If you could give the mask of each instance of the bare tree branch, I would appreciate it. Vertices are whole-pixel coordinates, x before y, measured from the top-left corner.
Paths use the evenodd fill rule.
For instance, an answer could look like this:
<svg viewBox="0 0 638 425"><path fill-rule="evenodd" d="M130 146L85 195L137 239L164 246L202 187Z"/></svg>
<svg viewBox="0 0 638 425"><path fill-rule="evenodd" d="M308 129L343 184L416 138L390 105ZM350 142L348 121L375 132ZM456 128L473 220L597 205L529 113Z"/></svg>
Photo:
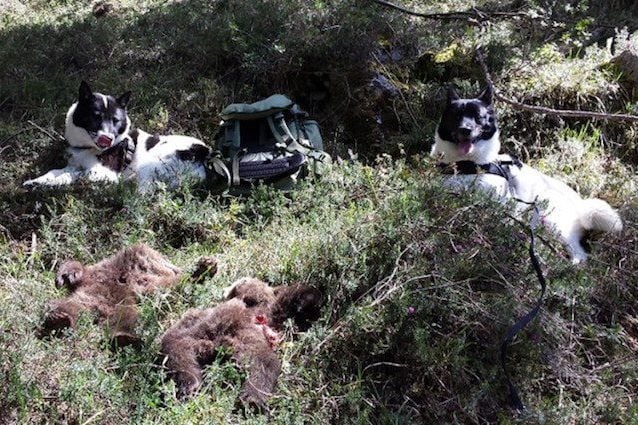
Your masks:
<svg viewBox="0 0 638 425"><path fill-rule="evenodd" d="M496 99L508 104L516 109L529 111L535 113L552 115L564 117L577 118L587 118L597 120L606 120L627 121L638 122L638 116L627 114L617 114L600 112L576 110L565 110L555 109L547 107L527 104L513 100L503 95L495 86L485 60L485 57L480 47L476 53L478 61L483 71L486 80L493 88Z"/></svg>
<svg viewBox="0 0 638 425"><path fill-rule="evenodd" d="M43 128L34 122L30 120L29 119L28 123L42 133L46 135L51 139L54 141L66 141L66 139L61 134L54 130L51 132Z"/></svg>
<svg viewBox="0 0 638 425"><path fill-rule="evenodd" d="M638 122L638 116L627 114L620 114L575 110L566 110L554 109L542 106L528 105L505 97L496 91L496 98L501 101L510 105L516 109L524 110L536 113L554 115L563 117L584 118L588 118L596 120L608 120L627 121Z"/></svg>
<svg viewBox="0 0 638 425"><path fill-rule="evenodd" d="M514 17L523 17L530 18L531 16L524 12L507 12L485 11L474 8L468 11L460 11L441 13L423 13L414 11L385 0L371 0L380 5L394 9L410 15L428 19L442 19L459 20L476 19L481 21L489 19L493 17L505 17L509 18Z"/></svg>
<svg viewBox="0 0 638 425"><path fill-rule="evenodd" d="M526 104L509 98L501 94L500 91L494 85L483 54L480 48L477 51L477 59L483 70L485 77L488 82L494 89L496 99L508 104L516 109L529 111L536 113L575 118L587 118L597 120L612 120L638 122L638 116L627 114L617 114L591 111L569 110L563 110L540 106ZM373 2L402 12L414 16L427 19L454 19L469 20L475 22L488 20L493 17L523 17L532 18L529 14L522 12L497 12L483 11L475 8L470 11L461 11L442 13L423 13L414 11L390 2L386 0L372 0Z"/></svg>

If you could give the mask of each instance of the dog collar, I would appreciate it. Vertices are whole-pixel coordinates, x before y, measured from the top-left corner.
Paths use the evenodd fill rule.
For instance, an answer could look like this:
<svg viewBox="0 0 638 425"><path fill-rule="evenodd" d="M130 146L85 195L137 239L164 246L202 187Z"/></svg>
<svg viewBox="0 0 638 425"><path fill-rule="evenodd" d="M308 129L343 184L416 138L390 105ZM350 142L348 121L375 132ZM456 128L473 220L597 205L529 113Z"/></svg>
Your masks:
<svg viewBox="0 0 638 425"><path fill-rule="evenodd" d="M506 179L509 180L511 176L511 172L509 171L509 167L514 166L521 168L523 164L517 157L511 156L512 160L502 161L496 161L484 164L478 164L472 161L459 161L452 163L438 163L437 167L441 170L442 174L451 175L449 174L470 175L484 173L497 175Z"/></svg>

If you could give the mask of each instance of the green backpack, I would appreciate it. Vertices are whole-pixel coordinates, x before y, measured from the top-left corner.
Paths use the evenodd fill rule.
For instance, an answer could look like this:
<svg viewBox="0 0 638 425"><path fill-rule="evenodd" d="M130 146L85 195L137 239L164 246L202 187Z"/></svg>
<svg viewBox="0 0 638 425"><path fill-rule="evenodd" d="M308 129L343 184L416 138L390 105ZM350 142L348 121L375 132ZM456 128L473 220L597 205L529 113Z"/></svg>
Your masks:
<svg viewBox="0 0 638 425"><path fill-rule="evenodd" d="M323 143L317 122L308 119L308 115L284 95L277 94L251 104L230 104L221 113L222 123L216 138L217 157L213 158L212 165L216 173L225 177L227 186L233 189L247 188L258 182L268 183L283 189L292 188L298 179L310 174L320 174L321 166L330 162L331 158L323 149Z"/></svg>

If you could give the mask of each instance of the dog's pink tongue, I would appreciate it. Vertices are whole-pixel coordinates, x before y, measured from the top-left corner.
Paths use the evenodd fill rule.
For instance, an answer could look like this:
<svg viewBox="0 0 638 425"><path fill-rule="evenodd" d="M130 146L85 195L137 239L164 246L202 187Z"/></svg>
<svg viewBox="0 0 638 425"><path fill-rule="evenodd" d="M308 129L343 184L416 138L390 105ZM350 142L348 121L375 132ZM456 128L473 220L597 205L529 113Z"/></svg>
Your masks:
<svg viewBox="0 0 638 425"><path fill-rule="evenodd" d="M473 149L473 145L471 141L466 141L468 142L463 142L457 145L460 152L464 155L466 155Z"/></svg>
<svg viewBox="0 0 638 425"><path fill-rule="evenodd" d="M112 140L112 139L107 136L103 135L102 135L98 137L96 144L101 148L107 148L111 146Z"/></svg>

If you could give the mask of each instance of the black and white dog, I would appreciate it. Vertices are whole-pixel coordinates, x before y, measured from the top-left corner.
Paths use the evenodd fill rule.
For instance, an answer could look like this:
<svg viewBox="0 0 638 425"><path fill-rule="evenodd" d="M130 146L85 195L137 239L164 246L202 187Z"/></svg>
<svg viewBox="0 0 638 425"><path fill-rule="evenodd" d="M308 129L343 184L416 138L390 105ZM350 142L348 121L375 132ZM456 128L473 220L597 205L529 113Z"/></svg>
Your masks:
<svg viewBox="0 0 638 425"><path fill-rule="evenodd" d="M601 199L582 199L579 194L565 184L526 165L509 155L499 155L500 148L499 131L492 101L493 93L490 85L476 98L461 99L453 88L449 88L447 103L437 129L431 155L440 161L439 166L446 175L446 185L456 189L470 189L477 188L491 193L504 202L510 199L518 200L521 210L534 201L544 206L540 219L560 235L568 250L574 265L588 258L581 242L586 230L598 230L608 232L620 232L623 226L619 214Z"/></svg>
<svg viewBox="0 0 638 425"><path fill-rule="evenodd" d="M44 185L51 186L68 185L83 177L91 181L115 182L122 178L136 180L140 191L144 192L153 187L154 182L162 181L173 187L186 179L200 181L206 178L205 162L210 152L210 148L197 138L176 135L166 136L151 135L140 130L131 130L131 124L126 108L132 92L127 92L116 98L112 96L93 92L88 84L82 80L80 85L78 101L71 106L66 115L65 138L69 145L67 149L69 157L67 167L60 169L54 169L39 177L24 182L24 186Z"/></svg>

